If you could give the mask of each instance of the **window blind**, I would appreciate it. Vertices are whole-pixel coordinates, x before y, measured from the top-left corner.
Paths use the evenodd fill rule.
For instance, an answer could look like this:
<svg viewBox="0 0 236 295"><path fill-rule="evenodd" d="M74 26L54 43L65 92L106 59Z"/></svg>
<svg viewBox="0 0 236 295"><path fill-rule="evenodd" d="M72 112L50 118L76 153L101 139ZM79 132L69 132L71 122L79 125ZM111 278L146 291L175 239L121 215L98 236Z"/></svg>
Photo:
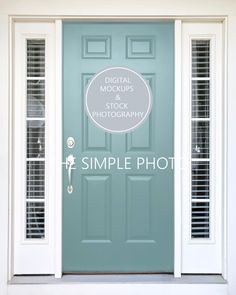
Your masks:
<svg viewBox="0 0 236 295"><path fill-rule="evenodd" d="M27 144L26 149L27 153L26 166L26 228L25 234L27 239L41 239L45 238L45 39L31 39L27 41L27 77L26 81L27 89L27 106L26 129Z"/></svg>
<svg viewBox="0 0 236 295"><path fill-rule="evenodd" d="M192 95L191 99L192 103L192 125L191 129L192 147L191 174L191 235L192 239L206 238L210 238L210 159L210 40L192 40Z"/></svg>

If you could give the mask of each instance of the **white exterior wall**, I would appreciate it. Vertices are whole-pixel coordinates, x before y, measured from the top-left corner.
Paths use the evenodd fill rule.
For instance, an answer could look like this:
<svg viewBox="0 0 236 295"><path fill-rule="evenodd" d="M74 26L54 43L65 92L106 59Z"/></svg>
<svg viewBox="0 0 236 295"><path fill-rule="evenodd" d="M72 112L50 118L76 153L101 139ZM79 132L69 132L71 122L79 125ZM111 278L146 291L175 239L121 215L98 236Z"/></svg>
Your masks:
<svg viewBox="0 0 236 295"><path fill-rule="evenodd" d="M98 15L102 16L106 15L113 16L147 15L182 16L187 15L185 16L203 15L208 16L221 15L228 15L235 14L236 6L236 0L200 0L196 1L192 0L171 0L167 1L155 0L131 0L127 1L123 0L118 1L116 0L70 0L43 0L39 1L29 0L1 0L1 14L22 15L64 15L62 16L71 15Z"/></svg>
<svg viewBox="0 0 236 295"><path fill-rule="evenodd" d="M122 0L118 1L110 0L43 0L39 1L31 0L0 0L0 124L0 161L1 165L0 174L0 186L1 190L0 197L0 295L14 294L14 287L18 294L32 294L35 289L31 286L7 286L8 274L8 253L10 250L8 247L10 237L8 231L9 222L8 215L9 207L8 205L11 186L9 182L9 144L10 140L9 135L11 120L9 111L10 107L10 98L9 76L10 72L9 55L9 16L13 15L26 16L101 16L124 16L177 16L181 17L198 16L226 16L228 19L228 48L227 53L228 57L226 65L227 66L228 86L226 90L228 94L228 146L227 150L228 164L228 178L227 182L228 200L227 208L228 214L228 222L227 273L228 283L227 287L222 286L213 293L213 287L200 285L194 291L192 287L187 285L181 289L180 285L164 286L160 294L184 294L183 289L190 294L222 294L236 295L236 233L235 229L236 221L236 188L235 184L236 180L236 174L235 170L236 164L236 63L236 0L144 0ZM80 290L80 294L98 294L99 291L104 294L120 294L120 292L130 294L142 294L147 292L151 294L157 293L152 285L142 287L138 284L117 287L110 285L100 285L99 290L94 283L92 286L87 285L83 285ZM43 294L57 294L53 291L52 286L42 286L38 289ZM75 294L64 286L61 286L61 292L71 294Z"/></svg>

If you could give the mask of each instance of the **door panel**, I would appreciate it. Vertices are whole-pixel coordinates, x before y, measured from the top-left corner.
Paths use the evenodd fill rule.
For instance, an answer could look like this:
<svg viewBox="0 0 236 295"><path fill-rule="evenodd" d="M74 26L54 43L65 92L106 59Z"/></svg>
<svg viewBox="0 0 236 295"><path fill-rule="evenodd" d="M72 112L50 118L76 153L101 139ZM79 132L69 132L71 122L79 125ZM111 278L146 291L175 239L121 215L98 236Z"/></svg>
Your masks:
<svg viewBox="0 0 236 295"><path fill-rule="evenodd" d="M63 58L63 138L64 160L71 152L76 158L76 168L73 172L72 179L74 190L70 196L66 191L68 179L67 172L64 168L63 201L63 272L173 272L173 171L169 169L136 169L135 162L138 157L146 157L150 160L154 157L169 157L173 155L173 128L174 70L174 47L173 23L164 23L64 23ZM121 66L128 67L142 74L144 78L148 81L153 93L153 105L151 113L146 121L133 132L125 134L110 134L95 126L87 116L84 110L84 92L89 79L96 73L109 66ZM112 157L120 158L121 163L124 157L132 157L132 170L118 169L114 167L110 169L82 169L82 157L101 160L105 158ZM66 138L73 135L76 143L73 150L66 147Z"/></svg>

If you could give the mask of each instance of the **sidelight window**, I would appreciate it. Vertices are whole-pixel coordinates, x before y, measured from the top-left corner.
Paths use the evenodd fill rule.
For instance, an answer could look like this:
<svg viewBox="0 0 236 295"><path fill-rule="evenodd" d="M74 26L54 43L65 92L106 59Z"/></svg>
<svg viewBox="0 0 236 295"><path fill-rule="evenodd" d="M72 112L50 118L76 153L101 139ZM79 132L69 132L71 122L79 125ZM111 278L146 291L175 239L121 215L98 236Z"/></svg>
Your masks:
<svg viewBox="0 0 236 295"><path fill-rule="evenodd" d="M182 124L182 152L183 168L181 172L182 221L182 273L222 273L223 201L223 172L224 168L223 163L223 147L224 143L223 132L223 114L222 63L223 48L222 45L222 29L221 24L215 23L201 23L197 24L193 23L184 23L182 29L182 116L181 120Z"/></svg>
<svg viewBox="0 0 236 295"><path fill-rule="evenodd" d="M191 126L192 142L192 153L191 170L192 192L191 196L192 200L191 209L191 236L193 239L204 238L210 238L210 171L210 94L210 40L192 40L192 98L191 96L192 104L192 122Z"/></svg>
<svg viewBox="0 0 236 295"><path fill-rule="evenodd" d="M14 100L13 104L14 122L14 143L13 147L14 159L14 199L13 203L14 211L14 235L14 255L13 274L46 274L54 273L55 262L54 257L55 246L54 241L54 224L55 213L54 209L56 196L55 189L55 132L54 126L55 116L55 47L54 41L55 25L51 23L22 23L14 24Z"/></svg>
<svg viewBox="0 0 236 295"><path fill-rule="evenodd" d="M41 239L45 237L45 40L41 39L32 39L27 41L27 115L26 119L27 123L27 147L26 174L27 178L26 185L26 239Z"/></svg>

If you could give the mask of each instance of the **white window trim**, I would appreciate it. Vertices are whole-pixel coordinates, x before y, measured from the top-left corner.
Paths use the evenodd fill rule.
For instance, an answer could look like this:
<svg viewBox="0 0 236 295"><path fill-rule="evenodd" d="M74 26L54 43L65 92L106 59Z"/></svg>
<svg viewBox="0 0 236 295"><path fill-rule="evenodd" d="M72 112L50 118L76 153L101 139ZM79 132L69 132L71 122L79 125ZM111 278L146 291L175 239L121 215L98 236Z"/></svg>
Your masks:
<svg viewBox="0 0 236 295"><path fill-rule="evenodd" d="M222 32L222 24L218 23L184 23L182 29L182 60L182 131L182 157L183 161L182 176L182 217L184 221L182 224L182 273L223 273L222 259L223 255L223 210L223 163L223 99L222 60L223 53ZM212 237L209 239L191 239L191 123L191 39L206 39L211 40L211 79L210 110L211 114L210 121L210 135L211 141L210 145L211 165L210 169L211 185L210 189L211 201L211 221L210 226L212 230Z"/></svg>
<svg viewBox="0 0 236 295"><path fill-rule="evenodd" d="M54 39L54 23L16 23L14 27L15 33L14 45L16 49L14 57L14 77L13 110L14 118L13 131L14 137L13 154L14 160L13 167L13 186L15 189L13 193L13 212L14 216L13 227L14 234L13 235L14 242L13 251L13 274L54 274L54 238L52 233L54 232L54 214L55 194L55 159L54 155L55 131L55 121L53 108L55 103L55 93L54 71L55 67L54 54L55 50ZM26 184L26 74L26 39L43 38L46 42L46 78L45 95L46 103L45 120L46 124L45 133L45 197L45 239L41 240L25 240L25 202L26 194L25 190Z"/></svg>

